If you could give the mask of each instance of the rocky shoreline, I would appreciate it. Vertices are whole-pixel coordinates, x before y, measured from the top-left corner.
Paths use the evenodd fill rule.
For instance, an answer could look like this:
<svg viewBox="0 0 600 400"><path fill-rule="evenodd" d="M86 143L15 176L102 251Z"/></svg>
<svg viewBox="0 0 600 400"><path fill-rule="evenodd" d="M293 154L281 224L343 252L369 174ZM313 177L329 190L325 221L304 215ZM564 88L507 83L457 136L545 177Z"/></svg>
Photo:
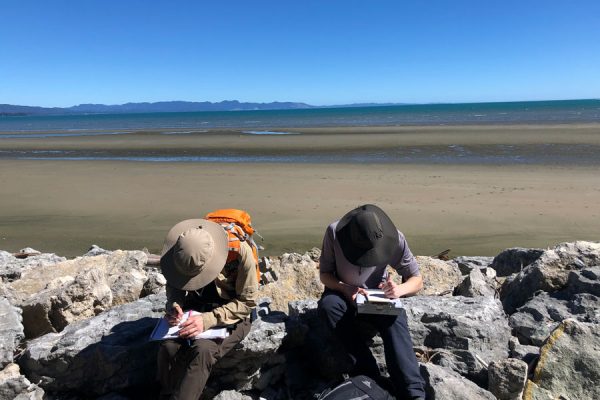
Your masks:
<svg viewBox="0 0 600 400"><path fill-rule="evenodd" d="M419 296L403 299L414 345L430 399L600 399L600 300L600 243L578 241L544 249L510 248L493 257L459 257L448 261L418 256L425 285ZM156 265L156 257L142 251L107 251L95 246L85 255L69 260L54 254L41 254L30 248L21 250L29 256L21 258L0 250L0 399L157 399L158 388L155 378L155 362L158 343L147 340L153 327L164 311L166 281ZM348 363L316 315L316 303L323 288L318 278L318 248L304 254L291 253L262 260L261 302L250 334L214 368L203 398L255 400L312 399L347 369ZM375 356L385 374L382 341L365 326Z"/></svg>

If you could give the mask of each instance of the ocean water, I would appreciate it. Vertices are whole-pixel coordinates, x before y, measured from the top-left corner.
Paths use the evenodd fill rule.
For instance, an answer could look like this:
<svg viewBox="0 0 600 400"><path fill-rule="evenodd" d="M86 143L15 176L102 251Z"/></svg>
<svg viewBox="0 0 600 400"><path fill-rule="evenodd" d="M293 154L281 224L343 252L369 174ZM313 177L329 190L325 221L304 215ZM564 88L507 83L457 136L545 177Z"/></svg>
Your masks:
<svg viewBox="0 0 600 400"><path fill-rule="evenodd" d="M559 101L485 103L441 104L413 105L285 110L173 113L121 114L64 115L58 116L0 116L0 133L11 134L23 134L37 132L55 132L59 136L68 136L111 134L125 134L132 130L157 129L166 129L173 130L165 134L184 134L191 129L198 131L218 128L233 129L238 128L256 134L282 134L281 128L306 127L434 125L487 124L587 123L600 121L600 100L569 100Z"/></svg>
<svg viewBox="0 0 600 400"><path fill-rule="evenodd" d="M471 145L445 145L393 146L375 151L370 149L335 151L288 151L281 153L266 149L260 153L228 150L217 152L186 149L177 152L131 148L111 151L99 149L65 149L60 147L60 142L51 139L63 137L110 135L117 137L145 130L153 130L160 135L172 135L174 143L178 136L201 135L213 129L233 129L247 135L300 135L294 128L312 127L450 125L489 124L557 124L600 123L600 99L569 101L420 105L412 105L381 107L334 108L258 111L80 115L50 116L22 116L0 117L0 159L94 161L172 162L245 163L301 163L404 164L464 164L514 165L519 164L600 166L600 146L580 143L567 144L561 143ZM28 138L39 143L56 143L56 147L34 148L2 147L3 139Z"/></svg>

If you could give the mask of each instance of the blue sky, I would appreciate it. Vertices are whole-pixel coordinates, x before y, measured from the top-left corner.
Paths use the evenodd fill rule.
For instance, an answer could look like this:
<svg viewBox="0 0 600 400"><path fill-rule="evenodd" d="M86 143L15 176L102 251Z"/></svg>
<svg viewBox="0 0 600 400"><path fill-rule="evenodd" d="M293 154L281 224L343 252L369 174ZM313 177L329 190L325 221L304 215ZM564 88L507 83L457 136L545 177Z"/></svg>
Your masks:
<svg viewBox="0 0 600 400"><path fill-rule="evenodd" d="M119 0L51 1L3 0L0 10L0 103L49 106L68 106L83 103L119 104L126 102L174 100L217 101L232 99L255 102L296 101L319 105L365 102L464 102L587 98L600 98L600 2L596 0L444 1L354 1L314 0L292 1L137 1Z"/></svg>

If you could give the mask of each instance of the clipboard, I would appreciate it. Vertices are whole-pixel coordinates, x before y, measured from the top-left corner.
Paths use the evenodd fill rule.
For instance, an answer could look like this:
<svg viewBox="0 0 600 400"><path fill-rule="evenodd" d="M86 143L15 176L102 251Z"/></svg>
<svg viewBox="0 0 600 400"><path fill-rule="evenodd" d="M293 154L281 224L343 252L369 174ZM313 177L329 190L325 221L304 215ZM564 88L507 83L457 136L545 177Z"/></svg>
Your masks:
<svg viewBox="0 0 600 400"><path fill-rule="evenodd" d="M385 297L383 290L377 289L366 289L367 295L357 294L356 299L356 305L358 314L368 314L391 315L400 315L404 307L402 301L399 299L392 299Z"/></svg>
<svg viewBox="0 0 600 400"><path fill-rule="evenodd" d="M150 336L151 341L174 339L180 339L179 334L178 335L180 329L178 325L170 326L165 316L158 320ZM209 329L193 337L193 339L223 339L229 336L229 331L226 326L219 328L215 328ZM200 315L201 313L191 310L193 311L185 311L180 323L186 321L191 316Z"/></svg>

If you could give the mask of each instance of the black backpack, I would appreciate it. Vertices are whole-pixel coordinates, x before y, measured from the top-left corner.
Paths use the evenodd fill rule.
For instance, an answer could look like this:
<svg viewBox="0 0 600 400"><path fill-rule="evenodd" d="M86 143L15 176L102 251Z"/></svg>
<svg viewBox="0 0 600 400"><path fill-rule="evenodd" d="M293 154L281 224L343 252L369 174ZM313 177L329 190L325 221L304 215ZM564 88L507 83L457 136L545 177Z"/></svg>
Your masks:
<svg viewBox="0 0 600 400"><path fill-rule="evenodd" d="M383 389L372 379L363 375L359 375L344 380L342 383L332 388L327 389L319 395L318 400L395 400L388 392Z"/></svg>

